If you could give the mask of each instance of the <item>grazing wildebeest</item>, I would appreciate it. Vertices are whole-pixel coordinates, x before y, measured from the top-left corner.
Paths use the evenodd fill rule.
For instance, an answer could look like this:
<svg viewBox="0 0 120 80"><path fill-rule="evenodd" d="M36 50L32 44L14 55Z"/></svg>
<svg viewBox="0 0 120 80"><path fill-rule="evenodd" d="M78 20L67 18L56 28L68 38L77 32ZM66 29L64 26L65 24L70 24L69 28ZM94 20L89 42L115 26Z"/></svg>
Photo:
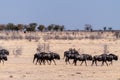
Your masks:
<svg viewBox="0 0 120 80"><path fill-rule="evenodd" d="M69 51L65 51L64 54L64 56L66 64L69 63L70 65L70 61L68 60L73 59L74 60L76 55L79 55L78 51L77 51L74 49L69 49Z"/></svg>
<svg viewBox="0 0 120 80"><path fill-rule="evenodd" d="M86 63L87 60L91 61L92 60L92 56L88 54L79 54L81 55L76 55L73 62L75 66L76 64L77 66L77 61L82 61L80 65L84 64L82 63L85 62L86 67L87 65L87 61Z"/></svg>
<svg viewBox="0 0 120 80"><path fill-rule="evenodd" d="M36 58L37 60L36 61L36 65L39 61L40 65L41 63L45 64L46 60L48 64L51 64L52 60L56 66L55 59L60 60L60 58L59 54L51 52L49 53L43 52L39 53L38 53L34 54L33 62L33 64ZM49 60L50 62L51 63L48 62Z"/></svg>
<svg viewBox="0 0 120 80"><path fill-rule="evenodd" d="M4 65L4 61L7 61L7 55L3 54L0 54L0 64L2 60L3 63Z"/></svg>
<svg viewBox="0 0 120 80"><path fill-rule="evenodd" d="M117 56L113 54L100 54L102 55L97 55L93 56L92 64L90 65L93 65L95 63L97 67L97 61L102 62L102 65L101 66L105 65L104 64L105 62L108 67L108 63L106 62L112 62L110 63L111 65L113 60L118 60L118 56Z"/></svg>

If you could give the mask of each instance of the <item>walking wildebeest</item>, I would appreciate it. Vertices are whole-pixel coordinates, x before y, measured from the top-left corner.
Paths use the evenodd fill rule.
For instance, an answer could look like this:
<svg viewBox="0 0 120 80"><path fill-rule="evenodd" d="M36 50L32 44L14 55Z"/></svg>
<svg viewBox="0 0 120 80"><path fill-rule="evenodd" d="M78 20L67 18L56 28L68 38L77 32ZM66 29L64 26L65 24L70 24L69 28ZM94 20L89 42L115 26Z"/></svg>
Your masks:
<svg viewBox="0 0 120 80"><path fill-rule="evenodd" d="M39 61L40 65L41 63L43 59L42 59L44 54L47 54L45 52L41 52L39 53L35 53L34 55L33 62L33 64L36 59L36 65Z"/></svg>
<svg viewBox="0 0 120 80"><path fill-rule="evenodd" d="M79 55L78 51L77 51L74 49L69 49L69 51L65 51L64 54L64 56L66 64L69 63L70 65L70 61L68 60L73 59L74 60L76 55Z"/></svg>
<svg viewBox="0 0 120 80"><path fill-rule="evenodd" d="M87 61L86 63L87 60L91 61L92 60L92 56L88 54L79 54L81 55L76 55L74 59L74 65L77 65L77 61L82 61L80 65L84 64L82 63L85 62L86 67L87 65Z"/></svg>
<svg viewBox="0 0 120 80"><path fill-rule="evenodd" d="M93 56L92 65L91 63L92 67L95 62L96 66L97 66L97 61L102 62L102 65L101 66L105 65L104 64L105 62L108 67L108 64L107 62L111 62L109 65L112 64L113 59L114 60L118 60L118 56L117 56L113 54L100 54L102 55L97 55Z"/></svg>
<svg viewBox="0 0 120 80"><path fill-rule="evenodd" d="M36 58L37 60L36 61L36 65L39 61L40 65L41 63L45 64L47 60L48 65L49 64L51 64L52 60L56 66L55 59L60 60L60 58L59 54L51 52L49 53L43 52L39 53L38 53L34 54L33 62L33 64ZM50 62L51 63L48 62L49 60Z"/></svg>
<svg viewBox="0 0 120 80"><path fill-rule="evenodd" d="M111 63L108 65L112 65L113 64L113 60L117 61L118 60L118 56L114 54L110 53L109 55L108 53L107 60L107 61Z"/></svg>

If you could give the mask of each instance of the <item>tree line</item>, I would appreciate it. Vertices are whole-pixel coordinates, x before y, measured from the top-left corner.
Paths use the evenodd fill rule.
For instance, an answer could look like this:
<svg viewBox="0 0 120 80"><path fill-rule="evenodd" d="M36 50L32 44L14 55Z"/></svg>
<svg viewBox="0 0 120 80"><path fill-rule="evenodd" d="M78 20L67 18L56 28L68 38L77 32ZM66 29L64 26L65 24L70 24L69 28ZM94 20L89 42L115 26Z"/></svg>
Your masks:
<svg viewBox="0 0 120 80"><path fill-rule="evenodd" d="M63 25L51 24L47 26L46 26L42 24L32 23L25 25L27 24L19 24L10 23L6 24L0 24L0 31L4 30L11 31L37 31L35 30L43 32L44 31L64 31L65 30L65 26ZM84 27L85 32L86 31L90 31L90 32L94 31L93 26L90 24L85 24ZM108 31L112 31L113 30L112 27L103 27L103 29L101 30Z"/></svg>
<svg viewBox="0 0 120 80"><path fill-rule="evenodd" d="M46 27L46 26L41 24L39 25L36 23L31 23L27 25L25 24L18 24L16 25L12 23L7 23L9 24L0 24L0 31L4 30L13 31L34 31L38 30L39 31L63 31L65 29L64 25L62 25L50 24L50 25Z"/></svg>

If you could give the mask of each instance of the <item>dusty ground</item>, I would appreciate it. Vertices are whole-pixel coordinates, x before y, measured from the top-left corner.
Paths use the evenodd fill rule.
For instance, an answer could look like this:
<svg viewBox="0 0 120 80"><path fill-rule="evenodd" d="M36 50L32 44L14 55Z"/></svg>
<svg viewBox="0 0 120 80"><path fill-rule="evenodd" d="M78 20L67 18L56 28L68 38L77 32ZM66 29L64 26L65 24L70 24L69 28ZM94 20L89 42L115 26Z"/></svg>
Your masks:
<svg viewBox="0 0 120 80"><path fill-rule="evenodd" d="M8 57L8 61L3 65L1 62L0 67L0 80L40 80L120 80L120 60L116 61L114 61L113 65L107 67L106 65L101 67L99 62L99 66L90 66L91 62L88 62L88 66L85 66L83 63L83 66L80 66L80 61L77 66L71 65L73 64L67 65L66 65L63 59L63 53L64 51L70 49L68 48L73 48L80 49L79 52L83 53L87 53L92 55L99 54L103 53L103 47L104 45L108 45L108 51L117 55L120 56L120 49L119 44L120 46L120 40L115 40L117 41L111 40L106 40L102 39L104 40L68 40L70 41L64 40L66 41L60 40L51 40L47 42L50 44L50 51L56 52L61 55L61 60L57 61L59 60L56 61L57 65L54 65L52 62L52 65L36 65L32 63L33 55L36 51L37 44L41 42L42 41L36 42L34 41L30 42L25 40L19 41L21 40L15 41L17 40L11 41L12 40L6 41L0 41L0 45L4 48L8 49L10 51L10 55ZM13 50L17 47L22 47L22 55L17 56L13 55Z"/></svg>

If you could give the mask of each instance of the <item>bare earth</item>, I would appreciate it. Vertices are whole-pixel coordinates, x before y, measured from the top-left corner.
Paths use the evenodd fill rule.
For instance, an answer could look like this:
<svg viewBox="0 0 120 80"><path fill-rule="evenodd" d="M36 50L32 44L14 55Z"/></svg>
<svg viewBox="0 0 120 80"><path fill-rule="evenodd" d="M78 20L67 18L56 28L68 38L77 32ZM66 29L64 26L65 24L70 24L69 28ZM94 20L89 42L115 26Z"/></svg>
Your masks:
<svg viewBox="0 0 120 80"><path fill-rule="evenodd" d="M70 48L76 48L77 50L80 49L79 52L83 53L87 53L92 55L101 54L103 53L103 47L104 45L108 45L108 51L117 55L120 56L120 40L106 40L102 39L104 40L50 40L46 42L50 44L50 51L56 52L56 53L60 54L61 58L58 62L58 60L56 60L57 65L53 65L55 64L53 62L52 65L45 64L47 65L36 65L32 63L33 57L33 56L36 52L36 50L38 43L41 43L41 41L37 42L34 41L30 42L26 40L16 40L10 41L12 40L4 41L0 40L0 46L9 50L10 51L10 55L8 57L8 61L6 61L4 65L1 62L0 67L0 80L120 80L120 60L116 61L114 61L112 66L100 66L101 63L99 63L99 66L90 66L92 62L88 62L88 66L84 66L86 65L84 63L83 66L80 66L80 62L79 61L77 66L75 66L71 64L66 65L63 59L63 53ZM22 55L18 56L14 56L13 54L13 50L17 47L22 47Z"/></svg>

